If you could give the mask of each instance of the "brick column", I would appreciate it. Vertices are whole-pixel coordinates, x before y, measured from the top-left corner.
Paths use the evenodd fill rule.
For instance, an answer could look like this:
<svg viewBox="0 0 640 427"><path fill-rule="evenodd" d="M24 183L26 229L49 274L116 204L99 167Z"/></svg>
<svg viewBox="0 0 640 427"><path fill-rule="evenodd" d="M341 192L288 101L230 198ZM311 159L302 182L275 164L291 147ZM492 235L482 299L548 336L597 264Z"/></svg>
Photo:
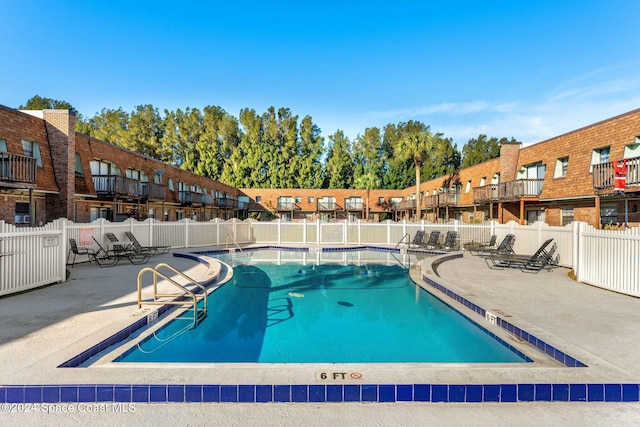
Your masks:
<svg viewBox="0 0 640 427"><path fill-rule="evenodd" d="M43 113L55 177L59 188L59 195L47 195L47 211L50 219L65 218L74 220L75 168L75 112L67 110L43 110Z"/></svg>
<svg viewBox="0 0 640 427"><path fill-rule="evenodd" d="M502 142L500 148L500 182L506 182L515 180L517 170L519 153L522 144L519 142Z"/></svg>

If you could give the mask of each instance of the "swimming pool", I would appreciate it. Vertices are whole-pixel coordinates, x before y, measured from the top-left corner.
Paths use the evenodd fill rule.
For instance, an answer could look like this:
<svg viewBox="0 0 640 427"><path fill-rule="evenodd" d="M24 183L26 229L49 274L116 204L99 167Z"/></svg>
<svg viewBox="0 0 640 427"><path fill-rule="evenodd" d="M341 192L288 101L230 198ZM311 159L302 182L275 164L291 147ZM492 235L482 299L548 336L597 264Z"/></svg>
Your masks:
<svg viewBox="0 0 640 427"><path fill-rule="evenodd" d="M117 358L115 362L270 363L381 363L402 362L469 363L522 363L532 361L520 352L516 352L502 341L410 280L407 268L412 259L397 254L372 251L345 251L318 254L282 251L251 251L240 255L207 254L234 265L234 279L210 294L208 316L194 329L185 327L191 314L186 313L140 340Z"/></svg>

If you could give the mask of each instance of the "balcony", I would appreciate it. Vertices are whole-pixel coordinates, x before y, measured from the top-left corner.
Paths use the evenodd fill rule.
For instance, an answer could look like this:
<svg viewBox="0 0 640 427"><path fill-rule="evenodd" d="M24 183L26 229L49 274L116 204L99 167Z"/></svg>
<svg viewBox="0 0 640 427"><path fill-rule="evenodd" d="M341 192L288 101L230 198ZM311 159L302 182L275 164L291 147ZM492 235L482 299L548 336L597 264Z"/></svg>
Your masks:
<svg viewBox="0 0 640 427"><path fill-rule="evenodd" d="M184 190L178 192L178 197L181 204L187 206L201 206L203 203L203 197L202 193L193 192L193 191Z"/></svg>
<svg viewBox="0 0 640 427"><path fill-rule="evenodd" d="M612 190L614 185L614 175L613 162L599 164L593 166L593 171L592 176L594 189L599 190ZM636 157L627 160L626 186L629 187L640 186L640 157Z"/></svg>
<svg viewBox="0 0 640 427"><path fill-rule="evenodd" d="M5 187L20 188L31 187L35 184L37 167L36 158L4 152L0 152L0 186Z"/></svg>
<svg viewBox="0 0 640 427"><path fill-rule="evenodd" d="M122 196L134 198L138 198L142 197L142 189L141 182L135 179L112 175L95 175L92 176L94 187L98 196Z"/></svg>
<svg viewBox="0 0 640 427"><path fill-rule="evenodd" d="M345 210L348 211L362 211L365 209L365 205L361 199L345 199Z"/></svg>
<svg viewBox="0 0 640 427"><path fill-rule="evenodd" d="M427 208L431 208L446 207L457 206L460 198L460 193L441 193L436 195L428 196L425 199L424 206Z"/></svg>
<svg viewBox="0 0 640 427"><path fill-rule="evenodd" d="M202 197L202 201L205 206L211 207L215 207L216 205L216 200L213 194L203 194Z"/></svg>
<svg viewBox="0 0 640 427"><path fill-rule="evenodd" d="M222 209L237 209L238 203L238 201L234 199L230 198L217 198L218 207Z"/></svg>
<svg viewBox="0 0 640 427"><path fill-rule="evenodd" d="M416 202L415 198L410 200L404 200L396 204L392 204L392 210L400 211L405 210L415 210L416 208Z"/></svg>
<svg viewBox="0 0 640 427"><path fill-rule="evenodd" d="M298 205L292 201L278 201L277 204L277 211L290 211L299 210L301 209L299 205Z"/></svg>
<svg viewBox="0 0 640 427"><path fill-rule="evenodd" d="M538 198L542 190L544 179L522 179L520 180L510 181L502 183L488 185L481 187L477 187L473 189L473 197L474 203L482 203L495 202L514 201L523 198Z"/></svg>
<svg viewBox="0 0 640 427"><path fill-rule="evenodd" d="M343 209L335 202L320 202L320 200L317 204L317 209L318 211L331 212Z"/></svg>
<svg viewBox="0 0 640 427"><path fill-rule="evenodd" d="M141 198L151 200L161 200L159 201L165 200L166 196L166 186L148 182L141 182Z"/></svg>

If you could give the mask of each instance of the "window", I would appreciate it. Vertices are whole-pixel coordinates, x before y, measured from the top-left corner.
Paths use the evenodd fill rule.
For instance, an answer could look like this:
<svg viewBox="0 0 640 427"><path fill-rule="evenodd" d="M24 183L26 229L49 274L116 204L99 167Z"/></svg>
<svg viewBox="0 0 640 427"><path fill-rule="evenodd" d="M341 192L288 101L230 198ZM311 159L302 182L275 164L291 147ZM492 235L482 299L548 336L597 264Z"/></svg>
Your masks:
<svg viewBox="0 0 640 427"><path fill-rule="evenodd" d="M616 224L618 221L617 209L617 205L614 204L610 205L601 205L600 211L601 217L601 224L604 225Z"/></svg>
<svg viewBox="0 0 640 427"><path fill-rule="evenodd" d="M30 222L29 209L29 203L21 202L16 202L15 207L15 224L27 224Z"/></svg>
<svg viewBox="0 0 640 427"><path fill-rule="evenodd" d="M567 173L569 157L563 157L557 159L554 173L554 178L566 177Z"/></svg>
<svg viewBox="0 0 640 427"><path fill-rule="evenodd" d="M173 180L172 178L168 178L168 186L170 191L174 191L174 187Z"/></svg>
<svg viewBox="0 0 640 427"><path fill-rule="evenodd" d="M43 167L42 160L40 152L39 143L26 140L22 140L23 151L25 156L32 157L36 158L36 162L38 167Z"/></svg>
<svg viewBox="0 0 640 427"><path fill-rule="evenodd" d="M261 196L256 196L255 201L257 202L255 203L260 203L261 201Z"/></svg>
<svg viewBox="0 0 640 427"><path fill-rule="evenodd" d="M75 153L75 173L81 175L83 175L83 170L81 160L79 153Z"/></svg>
<svg viewBox="0 0 640 427"><path fill-rule="evenodd" d="M140 180L140 171L133 169L127 169L125 173L125 175L128 179L129 178L136 180Z"/></svg>
<svg viewBox="0 0 640 427"><path fill-rule="evenodd" d="M378 205L383 206L381 205L385 205L386 202L384 197L378 197Z"/></svg>
<svg viewBox="0 0 640 427"><path fill-rule="evenodd" d="M308 196L307 201L309 203L313 203L314 201L314 196Z"/></svg>
<svg viewBox="0 0 640 427"><path fill-rule="evenodd" d="M500 182L500 173L496 173L492 176L491 183L492 184L499 184Z"/></svg>
<svg viewBox="0 0 640 427"><path fill-rule="evenodd" d="M301 198L300 196L296 196L295 199L295 203L301 203Z"/></svg>
<svg viewBox="0 0 640 427"><path fill-rule="evenodd" d="M470 180L468 181L467 182L465 188L465 193L469 193L471 189L471 180Z"/></svg>
<svg viewBox="0 0 640 427"><path fill-rule="evenodd" d="M562 225L564 226L570 223L574 220L574 208L572 207L563 207L562 210Z"/></svg>
<svg viewBox="0 0 640 427"><path fill-rule="evenodd" d="M545 175L545 170L546 168L544 164L539 162L533 164L525 165L518 171L516 179L544 179Z"/></svg>
<svg viewBox="0 0 640 427"><path fill-rule="evenodd" d="M6 140L4 139L0 139L0 152L5 152L9 151L7 149Z"/></svg>
<svg viewBox="0 0 640 427"><path fill-rule="evenodd" d="M596 149L592 150L592 155L590 167L590 172L594 171L593 170L593 165L595 165L609 162L610 147L604 147Z"/></svg>
<svg viewBox="0 0 640 427"><path fill-rule="evenodd" d="M624 154L623 158L629 159L632 158L640 157L640 142L639 142L632 144L626 145L624 149ZM640 137L637 137L636 140L637 141ZM1 148L0 151L2 151Z"/></svg>
<svg viewBox="0 0 640 427"><path fill-rule="evenodd" d="M481 177L479 186L482 187L486 185L486 177Z"/></svg>

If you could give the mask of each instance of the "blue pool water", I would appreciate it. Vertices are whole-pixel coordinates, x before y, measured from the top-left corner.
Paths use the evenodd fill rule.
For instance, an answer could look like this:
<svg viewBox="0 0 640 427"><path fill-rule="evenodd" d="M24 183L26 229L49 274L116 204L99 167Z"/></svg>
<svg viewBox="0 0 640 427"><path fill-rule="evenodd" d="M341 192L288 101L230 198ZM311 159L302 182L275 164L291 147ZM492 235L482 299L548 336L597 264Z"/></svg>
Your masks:
<svg viewBox="0 0 640 427"><path fill-rule="evenodd" d="M250 265L235 265L233 279L209 296L208 315L196 329L188 329L190 313L173 321L122 355L117 362L260 362L283 363L334 362L338 363L435 362L468 363L527 362L477 325L412 282L406 269L399 265L368 264L358 265L285 263L280 265L251 262Z"/></svg>

